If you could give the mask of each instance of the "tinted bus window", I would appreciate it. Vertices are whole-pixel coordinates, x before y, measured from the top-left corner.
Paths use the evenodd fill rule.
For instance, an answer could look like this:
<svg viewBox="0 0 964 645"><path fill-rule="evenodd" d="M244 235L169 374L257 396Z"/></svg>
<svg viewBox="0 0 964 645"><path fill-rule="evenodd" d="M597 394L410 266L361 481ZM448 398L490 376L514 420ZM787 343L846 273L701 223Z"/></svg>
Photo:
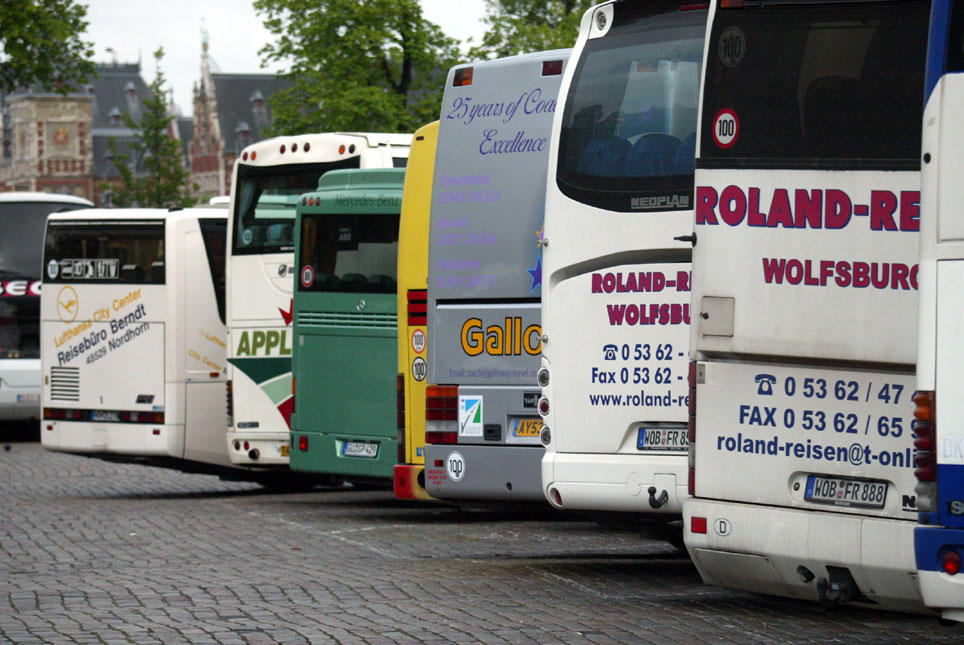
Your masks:
<svg viewBox="0 0 964 645"><path fill-rule="evenodd" d="M226 253L226 238L227 220L212 218L199 218L199 225L204 243L215 292L220 320L225 323Z"/></svg>
<svg viewBox="0 0 964 645"><path fill-rule="evenodd" d="M42 247L47 214L64 210L74 210L80 206L43 202L0 203L0 274L3 279L17 277L40 278L40 265L37 251Z"/></svg>
<svg viewBox="0 0 964 645"><path fill-rule="evenodd" d="M560 135L557 184L565 195L582 203L617 211L629 211L651 203L644 198L664 198L658 206L688 208L691 203L699 90L706 12L696 11L686 14L652 15L653 7L619 12L608 35L587 42L570 87ZM672 202L675 195L686 196Z"/></svg>
<svg viewBox="0 0 964 645"><path fill-rule="evenodd" d="M164 259L164 222L159 220L122 221L53 221L48 225L44 259L45 282L122 283L162 284L165 280Z"/></svg>
<svg viewBox="0 0 964 645"><path fill-rule="evenodd" d="M867 170L869 160L912 160L915 169L919 164L923 77L928 16L926 8L919 3L890 2L871 5L829 3L773 6L742 10L718 10L709 42L703 112L700 163L709 167L730 166L742 159L764 159L768 162L748 165L772 167L820 167L833 160L847 160Z"/></svg>
<svg viewBox="0 0 964 645"><path fill-rule="evenodd" d="M311 266L314 271L314 281L306 287L303 280L298 281L300 291L391 293L396 291L399 215L333 215L305 214L303 218L301 235L302 245L301 254L302 266Z"/></svg>
<svg viewBox="0 0 964 645"><path fill-rule="evenodd" d="M0 297L0 359L17 358L39 358L39 330L38 326L40 299L36 297L20 297L16 298Z"/></svg>
<svg viewBox="0 0 964 645"><path fill-rule="evenodd" d="M288 252L293 251L294 240L293 231L296 206L301 195L315 190L322 175L331 170L339 169L360 168L360 157L356 156L345 160L326 164L318 163L265 167L238 165L235 213L236 223L232 250L237 255Z"/></svg>

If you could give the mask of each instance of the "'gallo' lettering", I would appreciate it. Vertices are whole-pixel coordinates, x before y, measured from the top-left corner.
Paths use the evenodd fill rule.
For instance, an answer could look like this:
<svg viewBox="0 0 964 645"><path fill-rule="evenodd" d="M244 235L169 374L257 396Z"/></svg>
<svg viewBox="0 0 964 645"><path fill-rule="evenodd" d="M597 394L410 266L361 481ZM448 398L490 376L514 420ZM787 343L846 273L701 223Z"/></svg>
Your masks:
<svg viewBox="0 0 964 645"><path fill-rule="evenodd" d="M482 320L478 318L470 318L463 323L461 334L462 349L468 356L478 356L484 353L494 356L520 356L524 353L535 357L541 353L541 329L539 325L528 325L523 331L523 321L521 317L507 318L503 327L493 325L483 328Z"/></svg>

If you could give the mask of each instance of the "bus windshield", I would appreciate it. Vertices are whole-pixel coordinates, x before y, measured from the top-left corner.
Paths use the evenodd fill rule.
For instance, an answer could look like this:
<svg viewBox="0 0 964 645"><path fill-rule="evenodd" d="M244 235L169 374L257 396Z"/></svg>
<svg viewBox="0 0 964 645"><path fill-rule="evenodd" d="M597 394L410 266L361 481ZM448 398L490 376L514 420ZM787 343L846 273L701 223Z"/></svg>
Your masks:
<svg viewBox="0 0 964 645"><path fill-rule="evenodd" d="M132 283L163 284L165 280L164 259L164 224L163 220L88 221L50 221L47 233L44 261L45 281L53 283L75 282L90 283Z"/></svg>
<svg viewBox="0 0 964 645"><path fill-rule="evenodd" d="M576 69L566 102L560 136L557 183L563 193L579 202L616 211L644 210L649 203L662 209L689 206L689 201L658 200L660 195L692 194L696 123L706 14L702 11L676 12L648 16L630 8L617 14L613 26L604 37L588 40Z"/></svg>
<svg viewBox="0 0 964 645"><path fill-rule="evenodd" d="M301 248L302 265L312 267L314 280L306 286L304 278L299 283L299 291L389 293L396 292L399 215L343 215L307 214L302 217Z"/></svg>
<svg viewBox="0 0 964 645"><path fill-rule="evenodd" d="M356 156L343 161L266 167L238 165L235 211L236 224L233 245L233 252L238 255L289 252L294 250L294 237L293 232L296 206L302 194L316 190L320 176L331 170L360 167L360 158Z"/></svg>
<svg viewBox="0 0 964 645"><path fill-rule="evenodd" d="M919 168L922 93L925 52L922 40L927 31L928 15L918 2L795 4L717 13L711 35L704 98L700 162L708 167L731 167L742 159L767 159L766 167L822 167L829 160L847 160L867 169L867 160L913 160L912 167ZM713 116L731 112L737 128L722 139L713 127L733 127Z"/></svg>

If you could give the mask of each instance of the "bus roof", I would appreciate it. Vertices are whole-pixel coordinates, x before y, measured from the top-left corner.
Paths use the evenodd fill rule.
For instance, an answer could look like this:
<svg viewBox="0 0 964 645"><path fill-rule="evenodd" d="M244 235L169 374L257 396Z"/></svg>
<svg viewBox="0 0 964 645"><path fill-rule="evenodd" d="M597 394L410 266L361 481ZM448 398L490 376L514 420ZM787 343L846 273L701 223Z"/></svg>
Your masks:
<svg viewBox="0 0 964 645"><path fill-rule="evenodd" d="M226 217L225 209L209 208L196 208L171 210L160 208L125 208L121 209L115 208L110 209L96 208L84 210L50 214L49 220L100 220L109 221L147 219L152 220L162 219L169 220L203 217Z"/></svg>
<svg viewBox="0 0 964 645"><path fill-rule="evenodd" d="M77 204L94 207L93 203L87 199L70 195L54 193L34 192L0 192L0 203L37 202L47 202Z"/></svg>
<svg viewBox="0 0 964 645"><path fill-rule="evenodd" d="M263 140L247 146L242 152L242 159L244 152L259 151L279 147L284 144L291 145L291 143L301 144L302 152L305 151L305 142L315 146L320 144L341 142L348 138L365 139L368 147L389 146L409 147L413 135L401 133L372 133L350 132L328 132L326 133L307 133L295 135L286 135ZM305 163L311 159L303 159ZM291 164L297 161L292 159Z"/></svg>

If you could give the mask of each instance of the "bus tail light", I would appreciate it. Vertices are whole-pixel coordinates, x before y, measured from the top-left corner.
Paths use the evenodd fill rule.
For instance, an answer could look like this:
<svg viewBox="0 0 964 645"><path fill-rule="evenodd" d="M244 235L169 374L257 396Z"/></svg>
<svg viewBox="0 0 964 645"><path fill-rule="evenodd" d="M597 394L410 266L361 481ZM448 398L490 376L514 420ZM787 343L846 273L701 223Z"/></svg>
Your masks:
<svg viewBox="0 0 964 645"><path fill-rule="evenodd" d="M552 61L544 61L542 64L542 76L554 76L561 75L563 70L563 60L554 60Z"/></svg>
<svg viewBox="0 0 964 645"><path fill-rule="evenodd" d="M439 386L431 385L426 387L426 443L433 444L457 444L458 430L458 386Z"/></svg>
<svg viewBox="0 0 964 645"><path fill-rule="evenodd" d="M456 70L454 75L453 84L454 87L464 87L472 85L474 71L474 67L464 67Z"/></svg>
<svg viewBox="0 0 964 645"><path fill-rule="evenodd" d="M308 435L300 435L298 439L298 446L300 451L305 452L308 450Z"/></svg>
<svg viewBox="0 0 964 645"><path fill-rule="evenodd" d="M408 324L410 327L417 326L425 326L427 323L427 290L409 290L407 293L407 306Z"/></svg>
<svg viewBox="0 0 964 645"><path fill-rule="evenodd" d="M407 463L405 439L405 383L404 374L399 373L396 377L396 404L397 426L397 463Z"/></svg>
<svg viewBox="0 0 964 645"><path fill-rule="evenodd" d="M952 576L957 574L961 569L962 560L960 555L955 549L950 549L944 553L942 560L942 568L945 573Z"/></svg>
<svg viewBox="0 0 964 645"><path fill-rule="evenodd" d="M719 5L721 9L730 9L743 8L744 6L745 0L721 0Z"/></svg>
<svg viewBox="0 0 964 645"><path fill-rule="evenodd" d="M912 428L915 435L914 445L917 450L914 473L919 483L915 486L916 507L919 512L934 512L938 511L937 496L936 428L936 413L935 392L922 390L914 393L913 399L915 406Z"/></svg>
<svg viewBox="0 0 964 645"><path fill-rule="evenodd" d="M458 435L456 431L448 432L431 431L427 429L426 432L426 443L436 445L445 445L456 444Z"/></svg>
<svg viewBox="0 0 964 645"><path fill-rule="evenodd" d="M707 534L707 518L705 517L691 516L691 523L690 532L694 534Z"/></svg>
<svg viewBox="0 0 964 645"><path fill-rule="evenodd" d="M691 497L695 495L695 451L696 429L696 384L697 364L696 360L689 363L688 380L689 391L688 396L688 417L687 428L688 450L688 475L687 479L688 493Z"/></svg>
<svg viewBox="0 0 964 645"><path fill-rule="evenodd" d="M226 380L226 402L227 424L229 426L233 425L233 380Z"/></svg>

